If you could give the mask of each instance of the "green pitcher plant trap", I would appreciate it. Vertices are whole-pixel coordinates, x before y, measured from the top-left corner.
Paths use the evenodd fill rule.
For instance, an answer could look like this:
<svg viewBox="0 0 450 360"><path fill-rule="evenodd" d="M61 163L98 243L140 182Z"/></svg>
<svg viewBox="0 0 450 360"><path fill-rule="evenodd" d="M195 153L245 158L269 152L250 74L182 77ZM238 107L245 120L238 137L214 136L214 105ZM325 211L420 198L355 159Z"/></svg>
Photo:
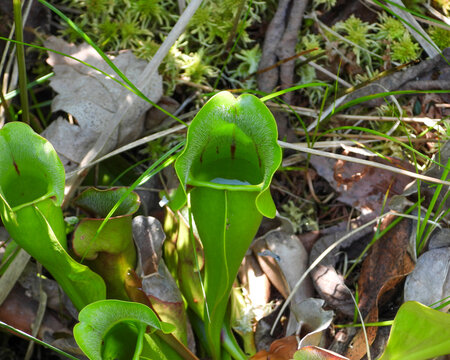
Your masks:
<svg viewBox="0 0 450 360"><path fill-rule="evenodd" d="M172 209L179 209L189 197L189 204L204 250L204 279L205 303L202 316L205 323L206 334L211 353L214 359L221 358L221 330L224 320L232 286L242 260L257 231L263 216L273 218L276 214L276 209L269 189L272 178L282 160L282 151L277 142L277 127L273 115L260 99L250 94L244 94L237 98L228 92L220 92L211 98L197 114L188 129L186 146L176 161L175 169L180 182L180 188L172 201Z"/></svg>
<svg viewBox="0 0 450 360"><path fill-rule="evenodd" d="M64 168L53 147L48 141L34 132L28 125L18 122L13 122L5 125L0 131L0 213L3 223L13 240L46 268L60 285L72 301L76 308L80 310L89 303L104 299L106 295L105 284L100 276L84 265L78 263L69 255L66 237L65 225L61 207L64 195L65 174Z"/></svg>

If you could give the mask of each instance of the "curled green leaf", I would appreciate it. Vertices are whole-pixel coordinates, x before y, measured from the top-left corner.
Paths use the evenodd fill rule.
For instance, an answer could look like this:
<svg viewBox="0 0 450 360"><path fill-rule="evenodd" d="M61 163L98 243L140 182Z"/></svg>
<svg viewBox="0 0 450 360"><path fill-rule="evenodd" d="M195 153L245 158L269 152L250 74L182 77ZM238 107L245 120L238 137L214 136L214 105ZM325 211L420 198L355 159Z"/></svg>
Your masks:
<svg viewBox="0 0 450 360"><path fill-rule="evenodd" d="M169 334L175 329L173 325L160 321L156 315L150 308L143 304L117 300L103 300L91 304L85 307L79 314L79 323L75 325L73 332L78 345L89 358L91 360L97 360L116 359L121 360L138 359L146 353L152 352L151 348L156 341L158 346L161 346L160 353L164 353L165 346L161 345L160 341L150 338L144 337L158 329L165 334ZM172 354L173 350L167 350Z"/></svg>

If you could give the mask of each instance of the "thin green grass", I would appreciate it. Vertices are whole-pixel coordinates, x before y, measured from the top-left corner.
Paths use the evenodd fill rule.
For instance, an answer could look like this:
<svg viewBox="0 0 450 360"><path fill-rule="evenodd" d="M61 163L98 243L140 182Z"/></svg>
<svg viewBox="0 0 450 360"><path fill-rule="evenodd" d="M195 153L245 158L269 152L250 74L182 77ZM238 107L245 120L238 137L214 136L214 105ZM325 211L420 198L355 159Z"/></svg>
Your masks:
<svg viewBox="0 0 450 360"><path fill-rule="evenodd" d="M53 76L55 75L52 71L51 73L44 75L33 81L28 83L27 84L26 90L32 89L34 87L42 84ZM16 89L12 91L11 91L4 95L4 100L10 100L21 93L20 89ZM1 40L12 42L18 44L18 42L14 40L2 37L0 37L0 41ZM27 46L34 47L35 47L35 45L22 42L22 44ZM41 48L46 50L47 51L51 51L51 49ZM66 56L70 57L70 55L64 54L64 56ZM3 104L3 100L2 98L2 102ZM39 48L41 47L36 47ZM61 55L63 54L62 52Z"/></svg>
<svg viewBox="0 0 450 360"><path fill-rule="evenodd" d="M78 358L58 348L44 342L32 336L27 333L17 329L1 321L0 322L0 327L2 327L18 335L45 347L50 349L63 356L72 360L79 360Z"/></svg>
<svg viewBox="0 0 450 360"><path fill-rule="evenodd" d="M20 96L21 98L22 118L25 123L30 124L30 119L28 101L28 95L26 90L27 86L27 79L25 61L24 48L22 43L23 39L22 13L21 2L20 0L13 0L14 21L15 25L15 35L18 42L16 45L16 52L18 68L19 76L19 87L21 90Z"/></svg>
<svg viewBox="0 0 450 360"><path fill-rule="evenodd" d="M442 184L438 184L435 190L432 198L426 212L423 221L418 215L417 236L417 253L420 254L424 248L431 233L434 228L428 224L430 218L436 205L436 203L442 190L443 186ZM447 191L446 195L439 205L435 214L433 218L433 221L437 220L441 215L439 213L442 209L448 196L449 192ZM450 159L448 159L446 166L443 171L441 179L446 180L450 169ZM418 188L421 186L419 181ZM447 212L450 210L448 208Z"/></svg>
<svg viewBox="0 0 450 360"><path fill-rule="evenodd" d="M378 131L371 129L361 127L357 126L342 126L340 127L332 128L323 132L323 133L317 137L319 138L324 135L329 133L333 133L340 130L351 130L369 133L370 134L383 137L387 140L389 140L403 147L411 152L428 161L435 164L440 167L443 167L443 165L417 150L412 147L412 146L405 143L399 140L394 137Z"/></svg>

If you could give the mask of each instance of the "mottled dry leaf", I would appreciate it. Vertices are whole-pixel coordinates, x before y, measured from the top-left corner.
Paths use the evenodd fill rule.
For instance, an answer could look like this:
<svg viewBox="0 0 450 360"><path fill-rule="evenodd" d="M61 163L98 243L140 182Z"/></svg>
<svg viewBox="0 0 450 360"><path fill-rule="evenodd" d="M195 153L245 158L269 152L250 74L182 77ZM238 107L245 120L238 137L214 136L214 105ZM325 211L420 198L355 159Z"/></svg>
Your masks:
<svg viewBox="0 0 450 360"><path fill-rule="evenodd" d="M138 259L141 271L143 276L150 275L158 271L159 262L162 256L162 248L165 238L165 234L161 227L160 222L155 218L142 216L138 216L134 218L132 223L133 227L133 237L137 247L138 253Z"/></svg>
<svg viewBox="0 0 450 360"><path fill-rule="evenodd" d="M364 214L374 211L379 214L381 210L385 195L389 189L389 196L401 194L408 183L412 181L410 177L398 174L385 170L357 163L335 160L317 156L312 156L310 161L319 175L326 179L335 190L340 193L338 200L342 202L358 209ZM389 158L390 162L376 157L370 160L377 162L407 170L414 170L410 164L393 158Z"/></svg>
<svg viewBox="0 0 450 360"><path fill-rule="evenodd" d="M269 351L263 350L259 352L249 359L253 360L289 360L293 358L294 354L297 350L298 343L295 336L289 336L281 339L275 340L271 345Z"/></svg>
<svg viewBox="0 0 450 360"><path fill-rule="evenodd" d="M239 277L241 280L241 284L246 288L249 299L254 309L255 317L257 321L265 315L265 309L270 300L270 283L267 275L263 272L253 254L250 254L245 256L239 271Z"/></svg>
<svg viewBox="0 0 450 360"><path fill-rule="evenodd" d="M300 278L306 269L308 256L303 245L295 235L291 235L279 230L273 230L257 240L252 247L253 251L257 258L263 270L280 293L285 297L289 296L290 291L295 285L296 281ZM299 302L311 296L312 294L311 284L306 281L304 286L301 287L293 300Z"/></svg>
<svg viewBox="0 0 450 360"><path fill-rule="evenodd" d="M48 64L52 66L56 76L51 78L50 85L58 94L54 99L52 105L53 112L62 110L72 115L76 123L72 124L60 117L47 128L43 134L53 145L60 155L66 168L72 168L79 163L94 144L103 130L107 127L118 109L121 102L133 103L133 106L108 144L106 151L135 139L140 135L143 129L144 113L152 106L111 79L92 69L76 61L58 54L49 52ZM50 37L45 43L46 47L63 52L88 63L110 74L115 73L111 69L92 47L86 44L76 45L67 43L57 37ZM136 58L130 51L120 53L112 62L126 75L131 82L137 83L147 63ZM157 102L162 95L162 77L156 74L148 89L140 89L150 100Z"/></svg>
<svg viewBox="0 0 450 360"><path fill-rule="evenodd" d="M365 322L378 322L378 307L380 304L380 299L383 295L383 301L388 301L387 292L394 289L414 268L414 263L411 256L408 251L412 232L412 225L410 220L403 220L387 233L373 245L362 265L361 272L358 284L360 301L359 306L362 313L365 318ZM366 353L366 349L365 340L361 330L354 338L351 345L348 349L346 356L353 360L362 358ZM367 327L367 334L370 345L374 340L377 333L377 327ZM383 221L382 228L385 228L393 220L394 216L387 216Z"/></svg>
<svg viewBox="0 0 450 360"><path fill-rule="evenodd" d="M133 220L132 224L133 228L133 235L137 248L140 267L140 274L142 278L141 284L135 283L134 289L129 288L128 291L137 301L142 297L137 290L142 290L145 294L150 302L152 307L161 318L164 321L174 324L177 328L174 334L177 338L183 342L188 341L191 349L194 343L191 335L191 331L186 314L183 300L179 289L162 258L162 247L165 237L161 223L156 219L152 217L137 216Z"/></svg>

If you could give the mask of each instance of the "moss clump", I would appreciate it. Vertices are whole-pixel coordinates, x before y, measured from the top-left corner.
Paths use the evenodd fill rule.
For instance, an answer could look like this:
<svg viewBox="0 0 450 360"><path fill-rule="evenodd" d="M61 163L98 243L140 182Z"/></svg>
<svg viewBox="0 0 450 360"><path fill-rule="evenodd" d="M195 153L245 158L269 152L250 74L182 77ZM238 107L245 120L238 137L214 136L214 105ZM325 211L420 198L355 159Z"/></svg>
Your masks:
<svg viewBox="0 0 450 360"><path fill-rule="evenodd" d="M450 31L439 27L431 27L430 31L429 29L429 34L432 39L441 50L446 49L444 48L450 47Z"/></svg>
<svg viewBox="0 0 450 360"><path fill-rule="evenodd" d="M413 42L409 34L410 33L405 32L402 38L398 41L393 42L391 47L392 51L392 60L397 61L401 63L405 63L414 60L418 58L421 52L421 50L418 44Z"/></svg>

